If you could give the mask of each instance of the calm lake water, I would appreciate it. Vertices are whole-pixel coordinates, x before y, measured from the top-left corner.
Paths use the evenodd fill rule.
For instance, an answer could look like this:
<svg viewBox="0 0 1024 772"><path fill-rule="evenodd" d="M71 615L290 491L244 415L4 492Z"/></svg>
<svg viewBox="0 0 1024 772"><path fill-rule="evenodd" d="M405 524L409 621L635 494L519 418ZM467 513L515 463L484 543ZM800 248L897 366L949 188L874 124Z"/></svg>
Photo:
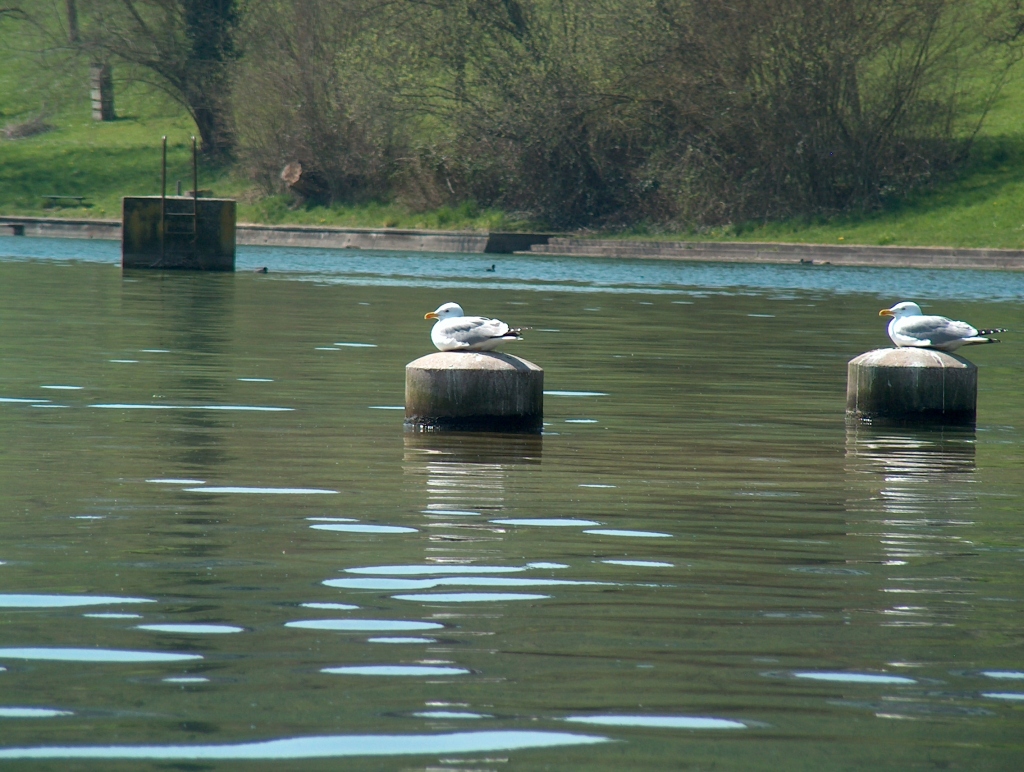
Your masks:
<svg viewBox="0 0 1024 772"><path fill-rule="evenodd" d="M34 769L703 770L1019 770L1024 756L1024 333L1024 274L282 250L242 248L237 274L121 273L113 243L0 238L0 766ZM404 364L432 350L423 314L448 300L529 329L525 341L505 348L545 368L545 434L541 438L403 433ZM968 350L980 377L978 429L928 432L847 427L844 420L846 361L888 343L878 309L905 298L985 327L1009 326L1002 345Z"/></svg>

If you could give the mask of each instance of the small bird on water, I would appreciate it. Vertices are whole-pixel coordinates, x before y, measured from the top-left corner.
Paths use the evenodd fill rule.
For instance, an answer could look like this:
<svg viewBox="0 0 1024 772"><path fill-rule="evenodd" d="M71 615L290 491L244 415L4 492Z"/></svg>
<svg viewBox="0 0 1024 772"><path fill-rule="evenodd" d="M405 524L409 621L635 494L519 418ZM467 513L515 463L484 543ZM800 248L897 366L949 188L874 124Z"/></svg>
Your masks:
<svg viewBox="0 0 1024 772"><path fill-rule="evenodd" d="M431 339L436 348L442 351L490 351L506 341L522 340L521 328L513 328L500 320L483 317L465 316L463 309L456 303L450 302L442 305L432 312L425 314L424 319L437 319L431 331Z"/></svg>
<svg viewBox="0 0 1024 772"><path fill-rule="evenodd" d="M920 307L914 302L905 301L896 304L890 308L879 311L879 316L891 317L888 327L888 335L897 347L910 347L929 348L951 353L962 346L995 343L1000 341L986 336L1008 331L1004 328L999 328L980 330L965 322L953 320L942 316L924 315Z"/></svg>

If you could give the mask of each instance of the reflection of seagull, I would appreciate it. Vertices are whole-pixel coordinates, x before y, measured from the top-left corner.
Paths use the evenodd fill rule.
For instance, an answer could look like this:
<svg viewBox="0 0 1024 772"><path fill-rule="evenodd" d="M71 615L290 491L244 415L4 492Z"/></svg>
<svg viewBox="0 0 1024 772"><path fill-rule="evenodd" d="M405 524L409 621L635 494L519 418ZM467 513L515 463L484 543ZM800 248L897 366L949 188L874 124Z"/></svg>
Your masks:
<svg viewBox="0 0 1024 772"><path fill-rule="evenodd" d="M514 328L499 320L482 317L465 316L463 310L458 304L449 302L442 305L434 311L426 314L424 318L438 320L431 330L431 340L440 351L488 351L507 341L521 340L520 329Z"/></svg>
<svg viewBox="0 0 1024 772"><path fill-rule="evenodd" d="M983 336L1007 331L1003 329L979 330L963 321L956 321L941 316L923 315L921 309L916 303L905 301L880 311L878 315L892 317L888 327L888 335L897 347L911 347L930 348L948 352L952 352L964 345L995 343L1000 341Z"/></svg>

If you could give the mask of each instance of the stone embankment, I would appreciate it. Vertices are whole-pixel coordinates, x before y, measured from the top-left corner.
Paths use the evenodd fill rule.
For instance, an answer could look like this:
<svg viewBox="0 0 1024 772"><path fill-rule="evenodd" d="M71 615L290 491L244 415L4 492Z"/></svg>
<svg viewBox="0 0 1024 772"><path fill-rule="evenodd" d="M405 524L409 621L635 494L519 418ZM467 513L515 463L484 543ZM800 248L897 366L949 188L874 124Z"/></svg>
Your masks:
<svg viewBox="0 0 1024 772"><path fill-rule="evenodd" d="M338 249L373 249L377 250L506 254L528 250L534 245L547 241L549 236L544 234L455 231L435 231L387 228L376 229L323 227L300 225L267 225L238 223L236 227L236 244L241 245L274 246ZM121 220L112 220L0 216L0 235L121 240Z"/></svg>
<svg viewBox="0 0 1024 772"><path fill-rule="evenodd" d="M955 269L1001 270L1024 271L1024 250L766 243L722 242L669 242L571 238L542 234L321 227L298 225L263 225L238 223L236 244L341 249L369 249L401 251L509 254L513 253L543 256L569 256L721 262ZM78 219L0 216L0 235L108 239L121 239L121 220Z"/></svg>
<svg viewBox="0 0 1024 772"><path fill-rule="evenodd" d="M990 249L968 249L925 247L850 246L776 243L709 242L662 242L588 239L553 237L545 244L531 246L530 254L554 256L574 256L723 262L858 266L1000 270L1024 270L1024 250Z"/></svg>

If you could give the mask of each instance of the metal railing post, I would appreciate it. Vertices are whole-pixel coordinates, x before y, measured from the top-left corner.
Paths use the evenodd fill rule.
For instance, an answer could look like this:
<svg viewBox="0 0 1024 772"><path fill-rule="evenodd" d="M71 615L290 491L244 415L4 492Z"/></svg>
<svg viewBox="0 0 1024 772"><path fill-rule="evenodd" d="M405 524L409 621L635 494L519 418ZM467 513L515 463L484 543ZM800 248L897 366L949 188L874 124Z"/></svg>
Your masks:
<svg viewBox="0 0 1024 772"><path fill-rule="evenodd" d="M160 246L160 260L162 265L165 259L165 243L166 221L166 170L167 138L165 134L162 138L162 164L161 191Z"/></svg>

